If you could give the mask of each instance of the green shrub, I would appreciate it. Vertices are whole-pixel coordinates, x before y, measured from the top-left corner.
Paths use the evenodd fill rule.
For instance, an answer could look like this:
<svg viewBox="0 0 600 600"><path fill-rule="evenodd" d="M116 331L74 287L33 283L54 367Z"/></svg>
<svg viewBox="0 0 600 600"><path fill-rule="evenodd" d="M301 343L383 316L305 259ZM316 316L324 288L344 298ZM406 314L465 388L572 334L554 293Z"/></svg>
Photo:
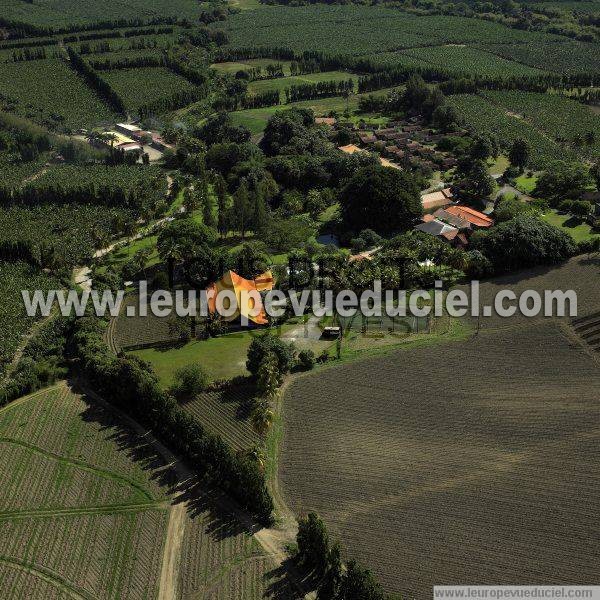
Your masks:
<svg viewBox="0 0 600 600"><path fill-rule="evenodd" d="M313 351L309 349L305 349L300 352L298 356L298 366L303 370L309 370L313 369L316 361L315 355Z"/></svg>
<svg viewBox="0 0 600 600"><path fill-rule="evenodd" d="M206 390L210 382L209 377L199 364L188 364L176 370L174 376L175 382L170 391L178 398L192 398Z"/></svg>

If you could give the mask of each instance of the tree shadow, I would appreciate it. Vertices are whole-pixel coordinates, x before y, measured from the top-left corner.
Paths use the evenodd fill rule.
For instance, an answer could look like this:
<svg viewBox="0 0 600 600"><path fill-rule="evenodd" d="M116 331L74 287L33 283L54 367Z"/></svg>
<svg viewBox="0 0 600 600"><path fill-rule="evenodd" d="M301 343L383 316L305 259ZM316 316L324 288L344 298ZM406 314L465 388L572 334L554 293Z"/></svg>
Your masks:
<svg viewBox="0 0 600 600"><path fill-rule="evenodd" d="M109 404L88 393L77 380L70 380L69 384L74 393L80 395L86 406L80 417L86 422L99 425L107 440L112 441L120 452L146 472L148 479L158 484L173 506L185 503L187 518L203 529L203 533L216 543L242 535L252 535L263 528L237 506L226 493L193 472L193 465L188 465L178 458L170 462L157 445L150 431L137 432L131 423ZM309 578L302 576L299 581L292 561L288 561L268 574L269 583L266 597L280 599L302 598L300 594L290 593L298 587L293 581L310 582Z"/></svg>

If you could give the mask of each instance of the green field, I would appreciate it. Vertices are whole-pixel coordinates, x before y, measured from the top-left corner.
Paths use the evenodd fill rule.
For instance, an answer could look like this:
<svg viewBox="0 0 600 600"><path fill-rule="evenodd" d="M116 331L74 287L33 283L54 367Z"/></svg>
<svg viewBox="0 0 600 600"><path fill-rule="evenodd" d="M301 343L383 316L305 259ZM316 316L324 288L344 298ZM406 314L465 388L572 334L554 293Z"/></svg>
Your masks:
<svg viewBox="0 0 600 600"><path fill-rule="evenodd" d="M62 59L47 59L27 62L0 64L0 88L5 99L0 100L0 104L9 110L36 122L60 129L73 129L112 122L116 119L116 115L108 107Z"/></svg>
<svg viewBox="0 0 600 600"><path fill-rule="evenodd" d="M494 104L502 107L511 114L520 116L527 122L559 143L570 146L578 154L589 157L598 156L600 152L600 115L596 114L587 106L575 100L554 94L550 94L516 91L489 91L483 93L483 97ZM592 136L593 144L586 143L585 139L586 135Z"/></svg>
<svg viewBox="0 0 600 600"><path fill-rule="evenodd" d="M586 241L600 236L600 232L592 229L590 225L567 214L562 214L555 210L552 210L542 215L543 220L559 228L563 231L569 233L576 242Z"/></svg>
<svg viewBox="0 0 600 600"><path fill-rule="evenodd" d="M131 0L126 3L115 0L106 0L100 3L93 0L44 0L43 2L25 3L19 0L2 0L2 16L8 19L45 27L62 27L74 24L84 24L97 22L116 21L120 19L141 19L145 21L149 21L157 17L187 17L192 18L199 15L200 5L193 0L171 0L167 3L160 0Z"/></svg>
<svg viewBox="0 0 600 600"><path fill-rule="evenodd" d="M29 290L32 294L36 290L46 291L60 288L60 284L57 279L25 263L20 262L12 263L0 262L0 328L2 332L0 339L0 379L13 357L14 353L23 341L23 337L35 322L37 318L27 316L21 295L21 290Z"/></svg>
<svg viewBox="0 0 600 600"><path fill-rule="evenodd" d="M358 107L359 98L369 94L354 94L347 99L340 97L325 98L313 100L309 100L283 105L268 107L257 109L241 110L230 113L234 123L245 126L254 134L258 134L262 132L269 118L278 111L285 110L293 107L304 108L309 108L313 110L317 116L327 115L332 112L342 114L348 108L349 111L355 111ZM386 94L390 90L379 90L373 93L374 96Z"/></svg>
<svg viewBox="0 0 600 600"><path fill-rule="evenodd" d="M234 74L241 70L249 70L253 68L259 67L263 68L270 64L276 63L283 65L283 72L287 75L289 75L289 69L290 61L266 58L264 59L249 59L241 61L229 62L224 62L214 63L209 66L214 69L220 72Z"/></svg>
<svg viewBox="0 0 600 600"><path fill-rule="evenodd" d="M528 73L528 67L557 72L600 72L600 56L595 45L551 34L515 29L487 21L462 17L436 15L418 16L390 8L353 5L335 6L316 4L298 7L266 6L253 10L245 10L214 26L226 28L231 47L288 47L298 52L319 50L328 54L360 56L427 46L441 46L445 44L464 44L478 47L491 54L482 54L477 61L475 50L453 50L447 59L462 70L473 68L499 72L504 63L489 55L495 55L508 59L507 68L516 73ZM461 63L461 53L465 61Z"/></svg>
<svg viewBox="0 0 600 600"><path fill-rule="evenodd" d="M153 67L134 69L124 69L102 72L102 78L108 82L125 103L128 109L134 110L145 104L151 103L179 92L192 90L196 87L184 78L165 68L159 67Z"/></svg>
<svg viewBox="0 0 600 600"><path fill-rule="evenodd" d="M528 140L531 146L531 163L533 167L540 168L552 160L560 160L573 159L577 156L573 151L560 145L519 115L512 113L503 107L493 103L480 96L462 94L449 97L449 102L455 107L467 126L471 128L478 133L489 136L496 136L503 149L509 149L513 141L518 138L524 138Z"/></svg>
<svg viewBox="0 0 600 600"><path fill-rule="evenodd" d="M209 374L212 379L226 379L241 375L248 374L245 367L247 351L255 333L248 331L237 332L206 340L196 340L188 342L184 346L164 349L160 348L147 348L133 351L130 353L150 362L164 387L170 386L173 382L174 371L185 365L196 363L201 365Z"/></svg>
<svg viewBox="0 0 600 600"><path fill-rule="evenodd" d="M282 91L294 85L313 84L325 81L346 81L351 78L356 84L358 80L358 76L349 72L339 71L329 71L325 72L313 73L304 75L262 80L251 82L248 87L248 92L257 94L268 91L277 90Z"/></svg>
<svg viewBox="0 0 600 600"><path fill-rule="evenodd" d="M455 74L467 73L473 75L494 77L499 76L528 76L541 75L543 71L516 62L510 61L490 53L474 48L463 46L454 46L444 45L419 48L403 51L402 54L415 58L422 61L422 66L430 66L441 67Z"/></svg>

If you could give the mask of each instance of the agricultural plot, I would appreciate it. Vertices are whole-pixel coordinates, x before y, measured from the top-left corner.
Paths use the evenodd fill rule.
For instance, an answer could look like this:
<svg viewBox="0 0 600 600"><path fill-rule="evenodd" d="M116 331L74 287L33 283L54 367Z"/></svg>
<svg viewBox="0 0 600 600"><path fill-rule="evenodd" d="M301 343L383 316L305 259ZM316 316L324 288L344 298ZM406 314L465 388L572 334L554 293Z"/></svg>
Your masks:
<svg viewBox="0 0 600 600"><path fill-rule="evenodd" d="M543 584L580 584L596 580L600 555L595 540L600 533L597 517L600 474L597 389L600 384L598 365L572 336L565 337L554 320L522 320L496 319L467 341L389 354L302 377L293 382L284 400L285 427L279 476L285 498L296 514L310 510L319 512L353 557L372 569L387 589L408 597L429 598L433 584ZM502 279L483 289L484 298L508 283L518 289L560 289L565 280L581 294L580 314L598 313L600 260L582 257L554 270L541 269Z"/></svg>
<svg viewBox="0 0 600 600"><path fill-rule="evenodd" d="M173 377L175 370L186 365L196 363L201 365L213 379L228 379L241 375L247 375L245 363L248 348L253 338L254 333L249 331L228 334L206 340L193 340L182 345L167 347L156 347L133 350L131 353L151 363L162 384L167 387L173 383Z"/></svg>
<svg viewBox="0 0 600 600"><path fill-rule="evenodd" d="M21 295L21 290L38 290L46 291L50 289L57 289L61 286L56 279L25 263L20 262L14 263L0 262L0 329L2 333L0 340L0 377L2 376L7 366L11 361L15 352L23 340L23 337L35 322L37 318L27 316Z"/></svg>
<svg viewBox="0 0 600 600"><path fill-rule="evenodd" d="M2 92L0 103L3 108L53 129L66 130L112 122L116 119L116 115L110 109L62 59L47 59L26 62L0 64L0 88Z"/></svg>
<svg viewBox="0 0 600 600"><path fill-rule="evenodd" d="M384 95L388 93L391 89L384 89L368 94L352 94L348 98L338 97L324 98L290 103L284 106L275 106L255 109L241 110L230 113L232 120L235 124L246 126L253 134L261 133L264 129L268 120L275 112L288 109L293 107L304 108L309 108L314 111L316 116L328 115L332 112L342 114L347 109L351 111L357 110L360 97L371 95L375 96Z"/></svg>
<svg viewBox="0 0 600 600"><path fill-rule="evenodd" d="M598 156L600 149L600 115L594 113L589 107L571 99L559 95L516 91L488 91L483 93L483 97L496 105L500 105L513 114L520 115L529 123L559 143L571 146L576 153L590 157ZM589 137L590 144L585 138Z"/></svg>
<svg viewBox="0 0 600 600"><path fill-rule="evenodd" d="M43 3L25 4L19 0L5 0L2 7L4 18L43 27L52 27L59 28L79 24L83 25L98 22L139 19L149 21L157 17L191 18L199 16L200 8L198 3L193 0L175 0L165 3L159 0L151 0L147 2L142 0L133 0L125 5L117 0L108 0L100 4L92 0L47 0Z"/></svg>
<svg viewBox="0 0 600 600"><path fill-rule="evenodd" d="M64 386L58 386L8 405L0 413L0 435L3 453L3 480L7 483L0 493L0 563L14 580L14 588L2 588L11 591L18 590L31 574L46 581L56 590L87 599L154 597L157 592L168 511L165 501L168 489L158 476L163 464L148 444L135 437L111 412L97 405L90 404ZM46 598L43 586L39 586L39 596L28 594L28 598Z"/></svg>
<svg viewBox="0 0 600 600"><path fill-rule="evenodd" d="M194 399L182 404L183 408L198 420L206 429L214 434L218 435L234 449L239 450L247 449L261 443L261 438L254 430L249 420L250 403L254 390L249 386L237 386L218 391L212 391L203 393Z"/></svg>
<svg viewBox="0 0 600 600"><path fill-rule="evenodd" d="M573 74L580 73L600 73L600 57L598 52L597 45L536 32L529 32L530 39L526 41L515 41L511 43L504 43L490 39L483 42L475 40L474 44L490 53L543 70L547 69L559 73Z"/></svg>
<svg viewBox="0 0 600 600"><path fill-rule="evenodd" d="M280 60L266 58L264 59L249 59L242 61L236 61L234 62L230 61L210 64L211 68L224 73L234 74L241 70L249 70L258 67L266 67L267 65L275 63L282 64L284 74L289 75L289 66L291 61Z"/></svg>
<svg viewBox="0 0 600 600"><path fill-rule="evenodd" d="M294 85L313 84L326 81L347 81L351 79L356 83L358 80L358 76L354 74L342 71L328 71L303 75L261 80L251 82L248 87L248 92L258 94L265 92L277 90L282 91Z"/></svg>
<svg viewBox="0 0 600 600"><path fill-rule="evenodd" d="M146 68L114 70L102 72L102 77L124 101L126 107L131 110L135 110L142 106L171 96L179 92L185 92L195 89L194 85L181 76L165 68L159 67L155 68L150 67Z"/></svg>
<svg viewBox="0 0 600 600"><path fill-rule="evenodd" d="M502 53L515 51L518 55L513 60L544 70L555 64L557 70L589 71L600 70L598 54L594 44L574 43L555 35L517 30L487 21L451 16L416 16L393 9L352 5L338 6L312 5L299 7L282 7L272 6L243 11L229 17L224 26L232 47L288 47L297 52L320 51L334 55L369 55L424 46L450 44L478 45L494 54L499 54L510 61L513 57ZM543 56L547 45L551 52L555 44L563 55L560 65L549 60L539 61L534 58ZM493 59L484 57L489 69L498 67L499 63L492 63ZM519 71L520 67L510 64L511 71ZM523 59L531 53L532 59ZM214 27L224 27L219 23Z"/></svg>
<svg viewBox="0 0 600 600"><path fill-rule="evenodd" d="M2 478L5 484L0 491L0 575L4 597L37 600L71 597L87 600L121 599L142 600L173 592L175 599L202 598L254 600L270 589L282 590L281 598L296 598L286 594L288 576L275 569L251 535L229 511L229 501L218 491L205 489L168 466L146 437L137 436L110 408L74 393L63 384L15 401L0 410L0 442L3 452ZM172 586L161 577L163 562L168 555L176 561ZM172 518L177 525L171 535L180 536L181 544L169 545L168 526ZM173 517L174 510L181 501L188 500L184 514Z"/></svg>
<svg viewBox="0 0 600 600"><path fill-rule="evenodd" d="M487 52L464 46L434 46L408 50L401 53L423 61L424 66L433 66L443 68L454 74L476 75L481 77L520 76L529 76L542 75L544 71L496 56Z"/></svg>
<svg viewBox="0 0 600 600"><path fill-rule="evenodd" d="M29 208L18 207L0 208L0 221L4 225L0 231L0 242L22 242L29 243L37 249L42 245L53 248L59 261L71 267L93 257L97 234L110 239L115 221L126 221L134 218L135 213L125 209L73 204L60 206L41 206Z"/></svg>
<svg viewBox="0 0 600 600"><path fill-rule="evenodd" d="M278 598L282 600L300 600L304 596L295 592L290 582L274 564L270 558L264 555L256 542L243 527L221 510L212 508L228 502L222 499L216 491L210 497L200 497L200 504L209 508L193 519L186 519L184 534L182 542L181 565L178 582L178 598L198 600L257 600L261 598ZM220 540L220 544L215 544L214 539Z"/></svg>
<svg viewBox="0 0 600 600"><path fill-rule="evenodd" d="M478 133L489 136L493 135L497 137L502 147L507 150L516 138L524 138L528 140L531 146L531 162L534 167L541 168L550 161L576 158L574 152L561 146L542 132L516 114L511 114L505 109L490 102L481 96L473 95L457 95L449 97L449 102L455 107L467 126L471 128Z"/></svg>

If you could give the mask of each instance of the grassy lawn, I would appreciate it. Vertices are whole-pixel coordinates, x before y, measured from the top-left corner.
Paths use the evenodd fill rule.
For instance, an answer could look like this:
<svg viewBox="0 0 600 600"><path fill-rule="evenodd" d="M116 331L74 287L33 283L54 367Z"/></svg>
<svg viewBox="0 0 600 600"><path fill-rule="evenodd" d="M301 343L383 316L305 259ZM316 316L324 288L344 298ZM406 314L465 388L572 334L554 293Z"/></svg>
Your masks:
<svg viewBox="0 0 600 600"><path fill-rule="evenodd" d="M551 210L542 216L545 221L569 233L576 242L578 242L591 239L598 236L599 234L592 231L590 225L577 219L575 219L569 215L559 213L555 210Z"/></svg>
<svg viewBox="0 0 600 600"><path fill-rule="evenodd" d="M248 128L252 134L257 134L262 133L267 121L275 112L289 109L295 107L312 109L316 116L322 116L334 112L341 114L348 108L350 112L355 112L358 108L358 103L360 98L370 94L354 94L349 97L348 101L342 97L324 98L262 108L237 111L230 113L233 123L237 125L242 125ZM388 88L371 93L375 96L385 95L390 91Z"/></svg>
<svg viewBox="0 0 600 600"><path fill-rule="evenodd" d="M115 250L104 257L104 265L98 271L105 272L109 266L113 270L118 271L126 262L132 258L137 251L147 249L152 250L148 261L146 267L152 266L160 262L156 247L157 235L153 235L137 240Z"/></svg>
<svg viewBox="0 0 600 600"><path fill-rule="evenodd" d="M268 91L277 90L281 91L294 85L300 85L309 83L312 84L324 81L344 81L351 79L356 83L358 80L358 76L349 72L339 71L330 71L328 72L322 72L279 78L254 81L249 84L248 89L249 93L262 93Z"/></svg>
<svg viewBox="0 0 600 600"><path fill-rule="evenodd" d="M245 363L248 348L255 334L245 331L200 341L194 340L178 348L163 349L151 348L132 351L131 353L151 363L163 386L168 388L173 382L173 374L179 368L188 364L197 363L203 367L212 379L230 378L247 373Z"/></svg>
<svg viewBox="0 0 600 600"><path fill-rule="evenodd" d="M191 341L182 346L166 349L150 348L131 351L130 354L137 356L151 363L163 386L168 388L173 382L173 374L179 368L189 364L198 363L203 367L212 379L228 379L236 376L248 374L245 366L248 348L254 337L262 334L265 330L257 330L251 331L243 331L204 340L197 340ZM285 331L295 326L285 325L281 329Z"/></svg>
<svg viewBox="0 0 600 600"><path fill-rule="evenodd" d="M506 169L508 168L509 164L507 157L503 155L499 155L497 159L491 159L488 161L489 171L490 174L493 175L503 174Z"/></svg>
<svg viewBox="0 0 600 600"><path fill-rule="evenodd" d="M338 203L334 203L334 204L330 206L322 212L319 216L318 221L321 223L325 223L329 222L334 219L337 215L340 207Z"/></svg>
<svg viewBox="0 0 600 600"><path fill-rule="evenodd" d="M515 187L523 193L528 194L532 193L536 186L538 177L535 174L530 177L524 174L515 179Z"/></svg>

